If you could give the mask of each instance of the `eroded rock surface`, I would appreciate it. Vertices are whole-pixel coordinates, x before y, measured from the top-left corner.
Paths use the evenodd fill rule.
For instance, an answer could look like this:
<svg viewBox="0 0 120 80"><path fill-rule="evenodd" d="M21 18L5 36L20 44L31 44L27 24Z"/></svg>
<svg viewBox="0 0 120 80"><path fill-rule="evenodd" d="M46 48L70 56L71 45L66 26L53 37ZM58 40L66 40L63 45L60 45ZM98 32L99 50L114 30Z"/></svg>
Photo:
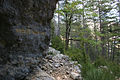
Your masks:
<svg viewBox="0 0 120 80"><path fill-rule="evenodd" d="M50 22L53 16L57 1L58 0L0 0L0 80L24 80L27 75L33 71L36 66L38 66L43 63L42 57L44 56L44 52L48 47L50 39Z"/></svg>
<svg viewBox="0 0 120 80"><path fill-rule="evenodd" d="M5 57L5 55L13 53L18 54L28 54L33 53L31 54L43 53L44 50L48 48L50 37L50 22L53 16L54 11L56 6L57 0L16 0L0 0L0 55Z"/></svg>

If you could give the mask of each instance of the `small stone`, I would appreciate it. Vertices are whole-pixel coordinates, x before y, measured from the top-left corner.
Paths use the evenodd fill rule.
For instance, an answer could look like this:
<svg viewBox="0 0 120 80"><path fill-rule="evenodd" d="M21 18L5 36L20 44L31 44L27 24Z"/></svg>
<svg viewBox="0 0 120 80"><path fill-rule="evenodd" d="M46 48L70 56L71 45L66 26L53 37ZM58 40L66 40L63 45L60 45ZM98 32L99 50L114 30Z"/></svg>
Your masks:
<svg viewBox="0 0 120 80"><path fill-rule="evenodd" d="M70 64L73 65L74 65L74 61L71 61Z"/></svg>
<svg viewBox="0 0 120 80"><path fill-rule="evenodd" d="M73 62L76 64L79 62L75 61Z"/></svg>
<svg viewBox="0 0 120 80"><path fill-rule="evenodd" d="M52 60L53 55L52 57L52 55L47 55L45 58L49 60Z"/></svg>
<svg viewBox="0 0 120 80"><path fill-rule="evenodd" d="M70 74L71 78L75 80L79 80L80 74L74 72L70 72L72 73Z"/></svg>
<svg viewBox="0 0 120 80"><path fill-rule="evenodd" d="M53 63L53 61L51 60L48 61L51 63Z"/></svg>
<svg viewBox="0 0 120 80"><path fill-rule="evenodd" d="M53 49L55 48L50 47L49 48L46 52L48 53L59 54L60 54L60 51Z"/></svg>
<svg viewBox="0 0 120 80"><path fill-rule="evenodd" d="M60 65L61 64L57 63L54 65L56 68L60 67Z"/></svg>
<svg viewBox="0 0 120 80"><path fill-rule="evenodd" d="M82 65L80 64L77 65L81 68L82 68Z"/></svg>
<svg viewBox="0 0 120 80"><path fill-rule="evenodd" d="M48 69L44 66L43 65L42 70L46 70Z"/></svg>
<svg viewBox="0 0 120 80"><path fill-rule="evenodd" d="M65 64L61 63L59 64L62 66Z"/></svg>
<svg viewBox="0 0 120 80"><path fill-rule="evenodd" d="M78 66L74 66L74 69L77 71L75 72L81 73L81 71Z"/></svg>
<svg viewBox="0 0 120 80"><path fill-rule="evenodd" d="M69 74L69 71L66 71L66 74Z"/></svg>
<svg viewBox="0 0 120 80"><path fill-rule="evenodd" d="M50 70L50 74L51 73L54 71Z"/></svg>

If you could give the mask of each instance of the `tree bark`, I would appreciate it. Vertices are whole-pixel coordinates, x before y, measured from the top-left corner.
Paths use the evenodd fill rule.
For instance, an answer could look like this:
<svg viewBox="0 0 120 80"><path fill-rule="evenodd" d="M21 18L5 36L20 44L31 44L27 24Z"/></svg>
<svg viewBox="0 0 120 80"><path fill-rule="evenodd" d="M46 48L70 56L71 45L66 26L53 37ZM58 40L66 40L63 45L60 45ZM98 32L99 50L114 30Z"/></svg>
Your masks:
<svg viewBox="0 0 120 80"><path fill-rule="evenodd" d="M115 40L114 38L113 45L114 46L113 49L112 61L114 61L115 55Z"/></svg>
<svg viewBox="0 0 120 80"><path fill-rule="evenodd" d="M66 37L65 42L65 50L69 49L68 48L69 41L68 32L68 26L69 28L68 23L68 14L69 13L65 12L66 22L66 32L65 39ZM69 3L67 1L67 0L65 0L65 4Z"/></svg>
<svg viewBox="0 0 120 80"><path fill-rule="evenodd" d="M101 0L99 0L98 4L99 2L99 18L100 30L101 34L104 34L104 29L102 23L102 19L101 15L102 17L101 12L102 12L101 8L102 4L101 5ZM101 51L103 56L105 56L105 45L104 41L105 37L103 36L101 36L101 38L102 44L101 42L102 51Z"/></svg>
<svg viewBox="0 0 120 80"><path fill-rule="evenodd" d="M67 51L68 47L68 42L69 44L68 35L68 19L67 21L68 14L66 12L66 32L65 39L66 37L65 43L66 43L65 48Z"/></svg>
<svg viewBox="0 0 120 80"><path fill-rule="evenodd" d="M66 21L66 49L65 47L66 51L68 49L69 41L70 34L71 30L71 24L72 20L71 22L72 18L72 13L69 19L68 18L68 14L66 14L66 18L67 16Z"/></svg>
<svg viewBox="0 0 120 80"><path fill-rule="evenodd" d="M108 43L108 60L110 56L110 50L109 52L110 47L109 40Z"/></svg>
<svg viewBox="0 0 120 80"><path fill-rule="evenodd" d="M60 36L60 16L58 12L58 29L57 36ZM59 7L60 9L60 5L58 1L58 10L60 10Z"/></svg>

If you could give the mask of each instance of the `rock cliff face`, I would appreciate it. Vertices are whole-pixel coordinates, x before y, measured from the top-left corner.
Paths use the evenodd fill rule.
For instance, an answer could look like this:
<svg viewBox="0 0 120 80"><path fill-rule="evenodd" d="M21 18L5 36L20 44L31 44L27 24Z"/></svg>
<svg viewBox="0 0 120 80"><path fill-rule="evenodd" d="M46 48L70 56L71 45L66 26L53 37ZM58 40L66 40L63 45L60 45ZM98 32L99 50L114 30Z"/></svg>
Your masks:
<svg viewBox="0 0 120 80"><path fill-rule="evenodd" d="M24 80L27 75L33 71L36 66L37 66L43 63L43 61L41 60L41 56L45 53L44 52L48 47L50 39L50 22L53 16L54 11L56 7L56 4L58 0L0 0L0 80Z"/></svg>
<svg viewBox="0 0 120 80"><path fill-rule="evenodd" d="M48 48L48 46L50 38L50 22L53 16L54 11L56 6L57 0L16 0L0 0L0 56L4 57L9 55L10 54L32 54L43 53L44 50Z"/></svg>

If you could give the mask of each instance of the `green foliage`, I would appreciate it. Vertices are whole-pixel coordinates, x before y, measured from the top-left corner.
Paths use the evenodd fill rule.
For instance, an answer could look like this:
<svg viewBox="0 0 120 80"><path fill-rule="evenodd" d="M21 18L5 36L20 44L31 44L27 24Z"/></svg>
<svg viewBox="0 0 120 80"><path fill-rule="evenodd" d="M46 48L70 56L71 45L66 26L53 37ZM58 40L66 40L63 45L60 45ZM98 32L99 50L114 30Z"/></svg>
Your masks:
<svg viewBox="0 0 120 80"><path fill-rule="evenodd" d="M94 63L95 67L104 66L108 65L107 64L107 62L103 57L99 56L101 57L98 57Z"/></svg>
<svg viewBox="0 0 120 80"><path fill-rule="evenodd" d="M96 30L96 34L97 36L101 36L101 37L105 36L105 35L97 31Z"/></svg>
<svg viewBox="0 0 120 80"><path fill-rule="evenodd" d="M59 15L65 16L64 12L61 10L56 10L56 13L61 14Z"/></svg>
<svg viewBox="0 0 120 80"><path fill-rule="evenodd" d="M108 65L108 67L113 74L115 76L120 77L120 65L115 63L116 62L109 62Z"/></svg>
<svg viewBox="0 0 120 80"><path fill-rule="evenodd" d="M71 57L72 60L76 61L83 62L82 59L83 55L81 53L80 49L73 48L69 48L66 52L65 50L65 54Z"/></svg>
<svg viewBox="0 0 120 80"><path fill-rule="evenodd" d="M120 65L114 62L110 61L107 60L101 57L97 58L97 59L94 64L96 68L100 67L101 66L107 66L107 67L110 74L112 71L112 75L115 76L120 77Z"/></svg>
<svg viewBox="0 0 120 80"><path fill-rule="evenodd" d="M85 62L89 62L90 60L90 59L86 54L84 57L83 53L84 51L77 48L74 48L73 47L69 48L69 49L65 51L65 54L71 57L72 60L77 61L79 62L77 63L84 64Z"/></svg>
<svg viewBox="0 0 120 80"><path fill-rule="evenodd" d="M88 55L83 55L83 50L82 50L75 48L72 47L70 48L66 51L65 50L65 54L69 56L72 60L77 61L78 61L78 63L82 65L82 76L85 76L87 71L90 69L91 69L92 66L90 62L90 57L89 59Z"/></svg>
<svg viewBox="0 0 120 80"><path fill-rule="evenodd" d="M92 67L94 68L92 68L88 70L86 75L84 79L85 80L115 80L115 78L109 71L101 70L103 69L99 69Z"/></svg>
<svg viewBox="0 0 120 80"><path fill-rule="evenodd" d="M120 66L117 64L109 61L100 56L100 57L97 58L95 62L91 62L89 56L87 55L84 56L83 53L83 51L79 49L73 48L74 47L70 48L66 51L65 50L65 54L66 54L71 57L72 60L77 61L82 65L82 73L81 73L84 79L85 80L115 80L115 76L120 77ZM100 66L105 66L108 68L100 68Z"/></svg>
<svg viewBox="0 0 120 80"><path fill-rule="evenodd" d="M93 63L90 62L90 61L85 64L81 65L83 66L82 71L82 75L84 78L84 80L115 80L115 76L120 77L120 66L116 64L115 64L112 62L110 62L101 57L97 58L97 60ZM105 66L108 68L100 68L100 66Z"/></svg>
<svg viewBox="0 0 120 80"><path fill-rule="evenodd" d="M57 50L61 51L61 53L64 53L64 44L61 39L60 37L56 36L55 36L51 39L52 47L55 48Z"/></svg>
<svg viewBox="0 0 120 80"><path fill-rule="evenodd" d="M82 77L85 77L86 76L88 71L92 69L94 67L90 62L90 61L86 63L83 63L82 66Z"/></svg>

